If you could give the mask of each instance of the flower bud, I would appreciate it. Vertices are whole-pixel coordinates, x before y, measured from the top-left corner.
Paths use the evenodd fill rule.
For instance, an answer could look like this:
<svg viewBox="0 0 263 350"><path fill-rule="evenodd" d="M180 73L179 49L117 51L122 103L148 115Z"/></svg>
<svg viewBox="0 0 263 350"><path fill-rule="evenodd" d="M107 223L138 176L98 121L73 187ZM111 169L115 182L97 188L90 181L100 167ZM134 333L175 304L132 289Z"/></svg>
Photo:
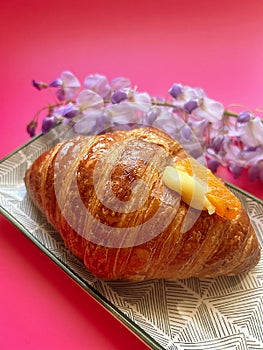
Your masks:
<svg viewBox="0 0 263 350"><path fill-rule="evenodd" d="M50 115L46 116L43 120L42 125L42 133L46 133L53 127L57 124L57 122L54 116L48 116Z"/></svg>
<svg viewBox="0 0 263 350"><path fill-rule="evenodd" d="M233 162L229 162L229 169L232 173L235 179L239 177L243 168L238 165L234 164Z"/></svg>
<svg viewBox="0 0 263 350"><path fill-rule="evenodd" d="M168 92L173 98L177 98L178 96L182 94L182 88L180 84L175 83L168 91Z"/></svg>
<svg viewBox="0 0 263 350"><path fill-rule="evenodd" d="M224 141L224 136L222 135L218 135L216 136L211 140L211 144L210 147L217 153L219 152Z"/></svg>
<svg viewBox="0 0 263 350"><path fill-rule="evenodd" d="M189 114L191 114L193 110L197 108L199 106L198 101L197 99L193 99L189 100L189 101L185 103L183 107L185 111Z"/></svg>
<svg viewBox="0 0 263 350"><path fill-rule="evenodd" d="M59 78L58 78L54 80L49 84L49 87L61 87L63 83L61 79Z"/></svg>
<svg viewBox="0 0 263 350"><path fill-rule="evenodd" d="M66 118L67 119L71 119L75 117L79 114L79 109L75 106L71 104L67 105L66 105L62 111L62 117Z"/></svg>
<svg viewBox="0 0 263 350"><path fill-rule="evenodd" d="M48 87L48 84L45 83L40 81L38 82L34 80L32 80L32 84L36 89L40 90L44 89Z"/></svg>
<svg viewBox="0 0 263 350"><path fill-rule="evenodd" d="M29 123L26 128L26 130L30 136L31 137L35 136L36 132L37 122L34 120L30 122Z"/></svg>
<svg viewBox="0 0 263 350"><path fill-rule="evenodd" d="M127 93L123 90L121 89L114 91L111 97L111 101L113 104L120 103L122 101L126 100L128 96L127 97Z"/></svg>
<svg viewBox="0 0 263 350"><path fill-rule="evenodd" d="M240 123L246 123L250 121L251 117L251 113L247 111L243 111L245 112L242 112L238 115L237 120Z"/></svg>
<svg viewBox="0 0 263 350"><path fill-rule="evenodd" d="M217 160L213 159L209 159L207 162L208 168L213 172L211 173L216 173L217 170L220 165L220 164Z"/></svg>

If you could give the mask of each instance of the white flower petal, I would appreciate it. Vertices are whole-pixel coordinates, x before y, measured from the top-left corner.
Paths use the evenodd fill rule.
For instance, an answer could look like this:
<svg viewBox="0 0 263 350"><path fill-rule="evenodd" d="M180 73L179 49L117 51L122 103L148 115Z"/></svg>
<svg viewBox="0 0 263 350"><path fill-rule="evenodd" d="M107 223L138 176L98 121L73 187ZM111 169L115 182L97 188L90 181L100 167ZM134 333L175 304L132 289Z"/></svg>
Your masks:
<svg viewBox="0 0 263 350"><path fill-rule="evenodd" d="M240 126L241 134L241 141L250 146L257 146L261 144L263 144L263 123L259 117L256 117L249 122L245 124L243 124L241 128Z"/></svg>
<svg viewBox="0 0 263 350"><path fill-rule="evenodd" d="M130 88L131 84L130 80L124 77L116 77L118 78L114 78L110 83L111 89L114 91L119 89Z"/></svg>
<svg viewBox="0 0 263 350"><path fill-rule="evenodd" d="M95 92L104 98L108 95L111 89L106 76L99 74L91 74L84 79L84 87Z"/></svg>
<svg viewBox="0 0 263 350"><path fill-rule="evenodd" d="M79 94L77 98L77 105L79 109L83 111L84 110L90 108L94 108L98 109L103 107L104 106L104 102L102 97L93 91L91 90L82 90Z"/></svg>
<svg viewBox="0 0 263 350"><path fill-rule="evenodd" d="M220 103L208 98L204 98L202 103L200 107L196 108L193 112L196 117L202 118L212 123L222 119L222 118L224 111L224 106Z"/></svg>
<svg viewBox="0 0 263 350"><path fill-rule="evenodd" d="M61 73L61 79L63 83L64 87L65 88L70 87L75 88L77 89L81 87L81 85L79 81L75 76L74 74L69 71L65 71Z"/></svg>
<svg viewBox="0 0 263 350"><path fill-rule="evenodd" d="M127 102L125 101L120 103L107 106L107 110L110 114L111 116L112 122L119 123L125 123L138 122L137 114L140 112L135 103L131 102Z"/></svg>
<svg viewBox="0 0 263 350"><path fill-rule="evenodd" d="M95 127L96 123L96 119L92 119L87 116L88 117L84 117L74 125L74 129L76 133L81 133L79 134L88 133Z"/></svg>
<svg viewBox="0 0 263 350"><path fill-rule="evenodd" d="M151 104L151 98L149 94L145 93L135 93L134 96L134 102L132 103L135 103L136 107L137 108L142 111L146 113L149 111L152 105Z"/></svg>

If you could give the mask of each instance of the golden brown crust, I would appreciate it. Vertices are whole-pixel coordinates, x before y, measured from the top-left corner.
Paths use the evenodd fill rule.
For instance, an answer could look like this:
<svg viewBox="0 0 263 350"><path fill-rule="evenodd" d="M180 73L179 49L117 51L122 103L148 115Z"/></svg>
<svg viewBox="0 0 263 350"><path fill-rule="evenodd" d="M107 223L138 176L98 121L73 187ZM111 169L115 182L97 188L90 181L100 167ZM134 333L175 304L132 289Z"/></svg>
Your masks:
<svg viewBox="0 0 263 350"><path fill-rule="evenodd" d="M198 213L183 203L175 192L164 186L161 175L166 165L188 156L179 144L160 130L151 128L143 128L130 131L120 131L92 137L80 137L62 142L38 158L27 171L25 181L28 192L36 204L55 228L59 231L67 246L75 255L82 259L89 270L100 278L107 279L140 280L158 278L176 279L194 276L203 277L238 274L248 271L257 264L260 256L260 248L256 235L244 210L240 214L235 220L225 220L215 214L211 215L203 211L196 221L194 219ZM143 197L145 182L147 186L147 197ZM186 231L184 225L194 220ZM122 232L128 232L132 228L131 233L128 237ZM141 203L138 193L144 198ZM135 192L138 197L133 201ZM145 222L150 223L146 228ZM104 224L97 227L97 223ZM147 238L143 240L145 234Z"/></svg>

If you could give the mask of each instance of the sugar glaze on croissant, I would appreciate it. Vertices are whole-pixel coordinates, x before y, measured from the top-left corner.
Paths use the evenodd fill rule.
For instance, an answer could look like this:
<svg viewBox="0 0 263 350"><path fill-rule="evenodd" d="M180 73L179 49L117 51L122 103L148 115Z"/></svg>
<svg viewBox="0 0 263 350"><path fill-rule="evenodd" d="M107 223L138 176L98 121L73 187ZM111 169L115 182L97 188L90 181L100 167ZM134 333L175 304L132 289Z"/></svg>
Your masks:
<svg viewBox="0 0 263 350"><path fill-rule="evenodd" d="M203 210L198 212L198 217L191 223L191 213L196 214L195 210L181 200L177 193L163 184L162 175L166 166L189 156L180 145L161 130L149 127L125 131L120 131L94 136L81 136L61 142L38 158L27 171L25 177L26 188L35 205L43 212L49 222L58 230L66 245L78 258L82 259L90 272L102 279L137 281L151 279L179 279L191 277L213 277L223 275L233 275L247 272L257 264L260 258L260 247L257 237L243 208L236 218L229 220ZM184 224L190 220L190 224L186 230Z"/></svg>

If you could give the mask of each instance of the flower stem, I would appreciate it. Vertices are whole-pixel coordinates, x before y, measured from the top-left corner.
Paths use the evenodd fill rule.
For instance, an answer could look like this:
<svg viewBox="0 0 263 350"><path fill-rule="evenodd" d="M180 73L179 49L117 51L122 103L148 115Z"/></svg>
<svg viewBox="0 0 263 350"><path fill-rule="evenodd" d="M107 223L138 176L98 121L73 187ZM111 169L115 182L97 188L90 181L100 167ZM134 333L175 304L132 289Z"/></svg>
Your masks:
<svg viewBox="0 0 263 350"><path fill-rule="evenodd" d="M238 117L238 114L230 111L229 110L225 110L224 113L225 116L229 116Z"/></svg>
<svg viewBox="0 0 263 350"><path fill-rule="evenodd" d="M56 107L60 107L61 106L69 104L67 103L71 103L75 104L77 102L73 100L67 100L62 102L57 102L53 104L49 104L43 107L36 112L33 119L34 120L38 121L37 120L39 115L45 110L49 110L49 111Z"/></svg>
<svg viewBox="0 0 263 350"><path fill-rule="evenodd" d="M152 101L152 105L167 107L175 108L177 107L172 104L167 102L164 102Z"/></svg>

